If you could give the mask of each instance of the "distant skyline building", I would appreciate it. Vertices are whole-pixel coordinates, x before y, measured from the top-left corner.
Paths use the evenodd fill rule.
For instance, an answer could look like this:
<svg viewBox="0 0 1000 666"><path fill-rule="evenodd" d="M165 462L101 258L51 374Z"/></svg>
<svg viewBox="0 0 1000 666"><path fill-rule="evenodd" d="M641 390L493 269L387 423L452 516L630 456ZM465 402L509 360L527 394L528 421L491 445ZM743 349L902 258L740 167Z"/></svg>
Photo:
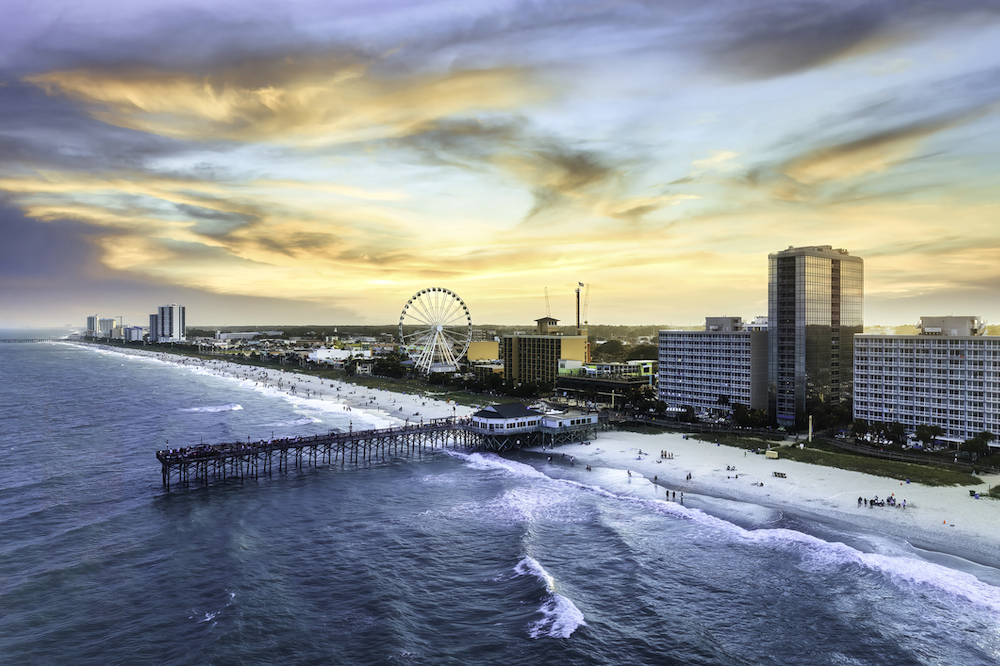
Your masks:
<svg viewBox="0 0 1000 666"><path fill-rule="evenodd" d="M849 255L848 251L827 246L792 247L769 255L768 300L768 400L771 417L780 426L805 427L809 415L851 399L852 388L854 336L863 332L864 265L861 258Z"/></svg>
<svg viewBox="0 0 1000 666"><path fill-rule="evenodd" d="M985 431L1000 435L1000 336L983 336L984 324L980 317L949 316L945 317L921 317L918 335L890 335L864 334L855 337L854 418L870 422L901 423L911 434L918 425L936 425L942 429L942 439L958 444Z"/></svg>
<svg viewBox="0 0 1000 666"><path fill-rule="evenodd" d="M167 342L186 341L185 307L174 304L159 306L154 325L153 315L150 316L150 341ZM155 340L152 335L154 330L156 331Z"/></svg>
<svg viewBox="0 0 1000 666"><path fill-rule="evenodd" d="M98 328L96 332L96 337L105 337L110 338L116 322L115 318L100 318L98 321Z"/></svg>
<svg viewBox="0 0 1000 666"><path fill-rule="evenodd" d="M92 337L96 335L98 331L98 326L99 316L95 314L87 317L86 335Z"/></svg>
<svg viewBox="0 0 1000 666"><path fill-rule="evenodd" d="M123 328L123 336L126 341L133 342L142 342L145 336L145 332L143 328L139 326L131 326Z"/></svg>

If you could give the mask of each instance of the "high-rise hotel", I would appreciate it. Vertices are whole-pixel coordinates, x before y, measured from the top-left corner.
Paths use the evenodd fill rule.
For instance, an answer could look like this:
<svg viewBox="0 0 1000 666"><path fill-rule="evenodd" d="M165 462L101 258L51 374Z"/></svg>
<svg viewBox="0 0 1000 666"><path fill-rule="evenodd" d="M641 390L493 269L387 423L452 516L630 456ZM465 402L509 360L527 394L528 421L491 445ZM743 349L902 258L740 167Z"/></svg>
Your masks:
<svg viewBox="0 0 1000 666"><path fill-rule="evenodd" d="M185 307L173 304L158 307L158 313L149 315L149 342L173 342L186 340Z"/></svg>
<svg viewBox="0 0 1000 666"><path fill-rule="evenodd" d="M658 362L659 381L658 386L659 398L673 411L680 411L689 406L698 411L731 414L735 404L741 404L751 409L767 410L767 324L764 318L757 318L753 324L744 324L741 317L707 317L704 331L659 330Z"/></svg>
<svg viewBox="0 0 1000 666"><path fill-rule="evenodd" d="M863 332L864 271L862 258L851 256L845 249L835 249L830 246L792 247L769 255L768 302L768 398L770 415L782 426L804 426L810 414L851 398L853 377L854 336Z"/></svg>
<svg viewBox="0 0 1000 666"><path fill-rule="evenodd" d="M920 425L937 425L943 434L937 439L958 444L983 432L1000 433L1000 336L984 336L985 325L982 318L971 316L922 317L917 335L861 335L856 339L854 417L872 422L899 423L912 433Z"/></svg>

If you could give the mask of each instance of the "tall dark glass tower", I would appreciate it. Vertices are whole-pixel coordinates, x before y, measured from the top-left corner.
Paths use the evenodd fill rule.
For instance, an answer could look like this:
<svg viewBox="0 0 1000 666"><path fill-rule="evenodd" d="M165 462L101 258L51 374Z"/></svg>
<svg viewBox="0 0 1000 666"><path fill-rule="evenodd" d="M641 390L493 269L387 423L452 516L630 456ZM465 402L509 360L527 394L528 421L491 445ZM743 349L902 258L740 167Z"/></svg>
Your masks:
<svg viewBox="0 0 1000 666"><path fill-rule="evenodd" d="M811 246L786 249L769 255L768 304L769 385L768 389L769 411L780 426L803 427L810 415L852 398L854 335L863 331L863 260L831 246Z"/></svg>

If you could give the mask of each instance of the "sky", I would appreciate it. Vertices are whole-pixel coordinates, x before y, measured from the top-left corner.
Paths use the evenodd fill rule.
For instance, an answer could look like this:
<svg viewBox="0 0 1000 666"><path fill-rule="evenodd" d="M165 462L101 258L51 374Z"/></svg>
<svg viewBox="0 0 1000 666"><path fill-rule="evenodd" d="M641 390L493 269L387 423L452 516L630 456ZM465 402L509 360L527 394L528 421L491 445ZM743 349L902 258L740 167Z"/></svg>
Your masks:
<svg viewBox="0 0 1000 666"><path fill-rule="evenodd" d="M344 1L164 0L5 0L0 33L0 327L84 325L89 314L143 326L159 304L185 304L189 326L382 324L396 322L408 297L429 286L451 289L467 303L474 323L523 324L547 314L573 324L577 283L586 283L587 321L603 324L699 324L708 316L753 316L767 313L767 254L792 246L833 245L865 259L865 325L914 324L921 315L976 315L1000 324L1000 5L994 0L716 0Z"/></svg>

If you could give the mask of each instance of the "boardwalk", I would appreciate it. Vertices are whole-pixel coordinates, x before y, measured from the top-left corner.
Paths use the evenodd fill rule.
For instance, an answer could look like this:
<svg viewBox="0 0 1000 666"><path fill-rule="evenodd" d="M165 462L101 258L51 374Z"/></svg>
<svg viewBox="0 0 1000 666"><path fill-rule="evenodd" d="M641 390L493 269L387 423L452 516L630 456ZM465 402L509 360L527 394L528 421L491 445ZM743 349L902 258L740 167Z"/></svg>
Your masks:
<svg viewBox="0 0 1000 666"><path fill-rule="evenodd" d="M501 435L480 432L463 419L445 418L412 425L360 431L339 432L309 437L239 442L166 449L157 451L156 455L161 464L163 486L169 490L172 485L188 486L194 483L207 485L215 481L254 479L309 466L340 464L366 464L400 457L416 455L448 445L475 450L504 451L530 446L559 444L587 439L596 434L596 428L561 429L557 431L538 429Z"/></svg>

